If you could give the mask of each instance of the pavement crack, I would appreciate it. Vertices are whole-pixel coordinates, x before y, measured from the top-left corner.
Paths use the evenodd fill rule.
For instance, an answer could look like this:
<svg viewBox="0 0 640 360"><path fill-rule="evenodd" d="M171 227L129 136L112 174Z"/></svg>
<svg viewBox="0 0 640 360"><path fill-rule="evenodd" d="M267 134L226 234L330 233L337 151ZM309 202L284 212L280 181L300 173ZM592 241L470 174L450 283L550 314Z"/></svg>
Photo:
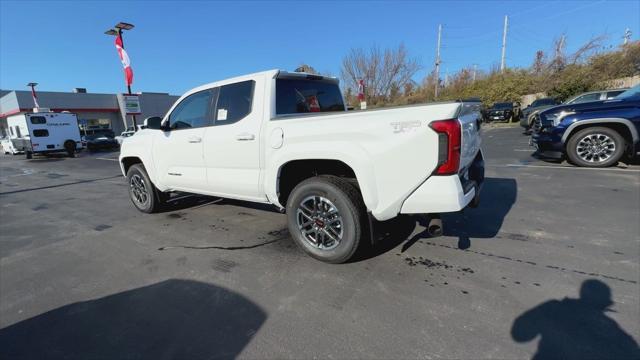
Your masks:
<svg viewBox="0 0 640 360"><path fill-rule="evenodd" d="M274 239L268 241L252 245L242 246L231 246L227 247L221 246L200 246L180 245L164 246L157 249L160 251L166 250L179 248L188 249L205 249L228 250L240 250L251 249L264 246L270 244L274 243L287 238L288 237L282 237Z"/></svg>

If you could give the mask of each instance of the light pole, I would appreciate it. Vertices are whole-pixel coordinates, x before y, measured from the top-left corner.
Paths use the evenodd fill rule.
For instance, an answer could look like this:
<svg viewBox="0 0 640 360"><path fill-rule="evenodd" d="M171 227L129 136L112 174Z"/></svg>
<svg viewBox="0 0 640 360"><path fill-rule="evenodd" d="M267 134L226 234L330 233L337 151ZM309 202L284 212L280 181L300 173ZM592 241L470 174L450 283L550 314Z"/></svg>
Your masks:
<svg viewBox="0 0 640 360"><path fill-rule="evenodd" d="M123 30L131 30L135 25L123 22L120 22L113 27L115 28L108 29L105 33L106 35L115 36L119 38L122 45L122 49L124 49L124 43L122 33ZM136 116L132 115L134 131L137 131L137 125ZM130 95L132 94L131 89L131 85L128 82L127 85L128 94ZM126 118L126 113L125 116Z"/></svg>
<svg viewBox="0 0 640 360"><path fill-rule="evenodd" d="M40 107L37 100L37 96L35 90L35 86L39 85L37 84L39 83L31 82L26 85L31 88L31 92L35 108L37 108L39 109Z"/></svg>

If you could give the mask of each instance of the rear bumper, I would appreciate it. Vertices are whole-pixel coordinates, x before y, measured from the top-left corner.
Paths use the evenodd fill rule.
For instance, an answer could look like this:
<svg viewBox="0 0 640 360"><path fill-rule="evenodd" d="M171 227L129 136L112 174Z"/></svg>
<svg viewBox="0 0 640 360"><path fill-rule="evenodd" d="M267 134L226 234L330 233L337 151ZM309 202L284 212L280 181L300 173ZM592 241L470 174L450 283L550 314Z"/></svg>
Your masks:
<svg viewBox="0 0 640 360"><path fill-rule="evenodd" d="M435 176L430 177L404 201L400 213L406 214L443 213L460 211L472 203L477 204L484 179L484 159L480 151L471 165L463 175Z"/></svg>

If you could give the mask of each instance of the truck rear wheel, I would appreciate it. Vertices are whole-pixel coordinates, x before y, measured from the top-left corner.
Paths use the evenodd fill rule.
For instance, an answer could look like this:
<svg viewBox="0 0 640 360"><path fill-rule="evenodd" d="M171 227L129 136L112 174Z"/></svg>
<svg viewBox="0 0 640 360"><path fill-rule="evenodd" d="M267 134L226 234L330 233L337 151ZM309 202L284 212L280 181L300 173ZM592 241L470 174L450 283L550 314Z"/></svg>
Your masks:
<svg viewBox="0 0 640 360"><path fill-rule="evenodd" d="M33 153L29 151L25 151L26 159L32 159L33 155Z"/></svg>
<svg viewBox="0 0 640 360"><path fill-rule="evenodd" d="M566 146L566 152L569 159L574 165L585 167L607 167L615 165L623 155L626 145L623 137L615 130L605 127L588 127L577 132L571 136Z"/></svg>
<svg viewBox="0 0 640 360"><path fill-rule="evenodd" d="M314 258L327 263L342 263L348 261L355 253L365 232L366 216L365 207L360 194L356 187L345 180L334 176L318 176L303 181L294 188L289 197L286 206L289 231L297 245L308 254Z"/></svg>
<svg viewBox="0 0 640 360"><path fill-rule="evenodd" d="M71 140L67 140L64 144L64 147L69 157L73 158L74 157L75 157L76 146L75 142Z"/></svg>
<svg viewBox="0 0 640 360"><path fill-rule="evenodd" d="M129 193L131 201L138 210L145 213L153 213L159 211L165 201L166 196L155 187L151 181L143 165L141 164L134 164L127 170L127 179L129 186Z"/></svg>

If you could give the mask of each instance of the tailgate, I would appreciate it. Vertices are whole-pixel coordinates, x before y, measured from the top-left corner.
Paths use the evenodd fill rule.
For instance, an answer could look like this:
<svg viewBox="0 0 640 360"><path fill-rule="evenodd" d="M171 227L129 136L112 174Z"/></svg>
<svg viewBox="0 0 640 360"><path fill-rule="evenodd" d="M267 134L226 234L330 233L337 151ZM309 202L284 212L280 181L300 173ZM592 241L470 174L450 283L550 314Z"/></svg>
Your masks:
<svg viewBox="0 0 640 360"><path fill-rule="evenodd" d="M460 170L468 168L473 161L478 151L480 150L481 140L479 132L479 125L481 117L480 107L480 103L463 103L458 117L461 127L461 147Z"/></svg>

